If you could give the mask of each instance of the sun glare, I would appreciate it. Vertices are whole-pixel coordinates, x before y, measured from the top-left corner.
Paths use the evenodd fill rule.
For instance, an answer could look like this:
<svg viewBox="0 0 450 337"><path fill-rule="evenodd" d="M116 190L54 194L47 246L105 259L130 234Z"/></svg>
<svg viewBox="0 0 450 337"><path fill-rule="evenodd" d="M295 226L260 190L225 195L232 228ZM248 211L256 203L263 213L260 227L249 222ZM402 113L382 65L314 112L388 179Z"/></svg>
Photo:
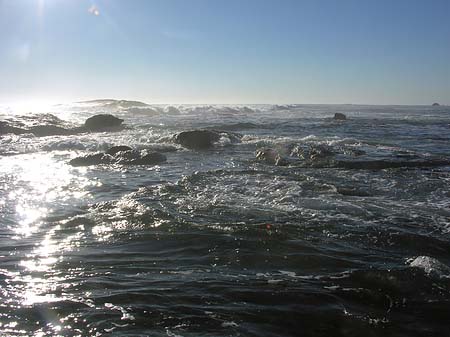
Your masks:
<svg viewBox="0 0 450 337"><path fill-rule="evenodd" d="M98 7L96 5L92 5L88 10L89 13L95 16L99 16L100 14Z"/></svg>

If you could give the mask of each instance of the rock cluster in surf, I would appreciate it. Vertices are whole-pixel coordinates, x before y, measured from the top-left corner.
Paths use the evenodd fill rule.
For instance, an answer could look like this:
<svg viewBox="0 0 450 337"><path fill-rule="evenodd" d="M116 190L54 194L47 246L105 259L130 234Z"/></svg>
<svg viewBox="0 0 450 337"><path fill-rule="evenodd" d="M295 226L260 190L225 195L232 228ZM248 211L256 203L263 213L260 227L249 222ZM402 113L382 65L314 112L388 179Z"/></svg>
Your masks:
<svg viewBox="0 0 450 337"><path fill-rule="evenodd" d="M166 162L166 156L159 152L143 150L141 151L133 149L127 146L114 146L106 151L105 153L98 153L77 157L71 160L69 164L73 166L109 165L111 164L126 165L157 165Z"/></svg>
<svg viewBox="0 0 450 337"><path fill-rule="evenodd" d="M299 144L297 145L291 144L284 147L280 146L276 149L272 148L261 148L256 150L256 160L263 163L272 165L281 166L305 167L324 168L328 167L333 168L339 168L349 170L378 170L404 168L429 168L450 165L450 160L445 158L420 156L412 154L400 156L399 155L392 159L370 159L363 150L344 147L334 147L324 144L305 145Z"/></svg>
<svg viewBox="0 0 450 337"><path fill-rule="evenodd" d="M53 115L49 114L42 115L32 115L22 117L22 120L18 120L0 121L0 135L11 134L19 135L24 134L32 134L37 137L58 136L65 135L63 136L92 132L115 131L119 131L123 129L123 120L112 115L105 114L95 115L87 119L83 126L73 126Z"/></svg>

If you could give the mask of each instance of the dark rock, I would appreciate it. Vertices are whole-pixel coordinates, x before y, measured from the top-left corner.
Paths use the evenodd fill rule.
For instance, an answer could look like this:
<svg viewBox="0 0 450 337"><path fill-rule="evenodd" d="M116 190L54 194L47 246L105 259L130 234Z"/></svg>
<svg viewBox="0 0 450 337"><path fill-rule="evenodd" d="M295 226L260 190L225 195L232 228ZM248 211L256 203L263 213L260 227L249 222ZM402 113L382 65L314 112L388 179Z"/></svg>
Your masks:
<svg viewBox="0 0 450 337"><path fill-rule="evenodd" d="M122 163L128 165L156 165L161 163L166 162L167 159L166 156L160 153L156 152L151 152L146 154L139 158L134 159L127 162Z"/></svg>
<svg viewBox="0 0 450 337"><path fill-rule="evenodd" d="M343 151L344 154L354 156L352 157L357 157L361 156L366 155L366 152L364 150L351 148L344 148Z"/></svg>
<svg viewBox="0 0 450 337"><path fill-rule="evenodd" d="M140 159L142 156L141 152L136 150L131 149L131 150L117 152L114 156L114 159L115 163L120 164L127 164L134 160Z"/></svg>
<svg viewBox="0 0 450 337"><path fill-rule="evenodd" d="M334 118L336 120L346 120L347 118L345 114L341 113L335 113Z"/></svg>
<svg viewBox="0 0 450 337"><path fill-rule="evenodd" d="M122 145L120 146L114 146L107 150L106 153L107 154L112 155L112 156L119 152L125 151L129 151L133 149L132 148L127 146Z"/></svg>
<svg viewBox="0 0 450 337"><path fill-rule="evenodd" d="M64 127L51 124L36 124L34 119L31 119L31 117L22 117L23 120L30 119L32 124L26 126L20 121L15 120L12 125L5 121L0 121L0 135L9 133L17 135L29 133L33 134L37 137L41 137L63 135L70 135L79 133L85 131L78 128L64 128ZM49 119L42 122L46 123L55 123L60 121L58 118L52 115L48 114L43 116ZM54 120L49 118L54 117ZM28 128L24 128L24 126Z"/></svg>
<svg viewBox="0 0 450 337"><path fill-rule="evenodd" d="M74 134L75 131L57 126L51 125L39 125L31 127L28 131L33 134L37 137L55 136L60 135L67 135Z"/></svg>
<svg viewBox="0 0 450 337"><path fill-rule="evenodd" d="M161 153L174 152L178 151L178 148L174 146L168 145L159 144L155 144L144 148L149 152L159 152Z"/></svg>
<svg viewBox="0 0 450 337"><path fill-rule="evenodd" d="M53 115L49 114L41 114L37 115L20 116L8 121L0 121L0 135L7 134L13 134L17 135L31 133L38 137L65 135L73 135L87 132L106 131L113 131L120 130L123 120L110 115L97 115L87 119L84 126L76 127L69 123L64 121Z"/></svg>
<svg viewBox="0 0 450 337"><path fill-rule="evenodd" d="M219 140L221 136L218 132L210 130L194 130L192 131L188 131L182 132L175 136L175 142L187 148L200 150L201 149L207 149L213 147L213 144Z"/></svg>
<svg viewBox="0 0 450 337"><path fill-rule="evenodd" d="M334 155L335 154L332 148L331 147L326 145L321 144L311 148L310 153L310 158L313 160L321 159L329 157Z"/></svg>
<svg viewBox="0 0 450 337"><path fill-rule="evenodd" d="M30 133L38 137L54 136L63 135L72 135L80 132L76 129L66 129L62 127L51 125L40 125L34 126L29 129L18 128L16 127L10 126L6 124L0 124L0 134L6 134L11 133L17 135L23 134Z"/></svg>
<svg viewBox="0 0 450 337"><path fill-rule="evenodd" d="M18 134L23 134L28 132L26 129L15 127L8 124L8 122L0 121L0 135L11 134L20 135Z"/></svg>
<svg viewBox="0 0 450 337"><path fill-rule="evenodd" d="M75 166L105 165L111 164L128 165L156 165L162 163L166 161L166 157L162 154L157 152L138 151L130 148L130 150L120 151L115 152L114 155L106 153L98 153L75 158L69 162L70 165ZM124 149L129 147L123 146Z"/></svg>
<svg viewBox="0 0 450 337"><path fill-rule="evenodd" d="M440 106L440 104L435 102L435 103L432 104L432 106Z"/></svg>
<svg viewBox="0 0 450 337"><path fill-rule="evenodd" d="M212 148L216 142L218 142L222 137L227 140L231 143L237 143L241 141L242 136L241 134L232 132L215 130L193 130L179 133L174 137L174 141L179 144L186 148L199 150Z"/></svg>
<svg viewBox="0 0 450 337"><path fill-rule="evenodd" d="M256 150L256 158L260 161L262 161L268 164L270 164L280 166L285 166L289 164L287 160L281 156L281 154L277 151L271 148L265 148L261 149Z"/></svg>
<svg viewBox="0 0 450 337"><path fill-rule="evenodd" d="M85 121L85 127L90 131L107 131L113 129L117 129L121 127L123 122L123 119L121 119L109 114L99 114L101 115L96 115L89 118Z"/></svg>
<svg viewBox="0 0 450 337"><path fill-rule="evenodd" d="M110 164L114 162L114 158L111 156L107 154L103 153L95 153L97 154L93 154L75 158L70 161L69 164L73 166L87 166L105 164Z"/></svg>

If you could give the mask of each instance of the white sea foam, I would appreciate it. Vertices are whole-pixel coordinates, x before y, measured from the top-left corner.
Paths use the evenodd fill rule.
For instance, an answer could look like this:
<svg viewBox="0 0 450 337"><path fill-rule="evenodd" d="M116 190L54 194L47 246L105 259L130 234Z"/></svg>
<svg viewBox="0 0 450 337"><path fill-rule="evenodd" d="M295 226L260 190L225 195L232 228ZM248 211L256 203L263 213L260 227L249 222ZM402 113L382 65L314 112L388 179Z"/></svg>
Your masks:
<svg viewBox="0 0 450 337"><path fill-rule="evenodd" d="M427 256L419 256L412 260L408 260L409 266L421 269L427 274L434 277L443 278L450 278L450 267L444 264L438 260L434 258Z"/></svg>

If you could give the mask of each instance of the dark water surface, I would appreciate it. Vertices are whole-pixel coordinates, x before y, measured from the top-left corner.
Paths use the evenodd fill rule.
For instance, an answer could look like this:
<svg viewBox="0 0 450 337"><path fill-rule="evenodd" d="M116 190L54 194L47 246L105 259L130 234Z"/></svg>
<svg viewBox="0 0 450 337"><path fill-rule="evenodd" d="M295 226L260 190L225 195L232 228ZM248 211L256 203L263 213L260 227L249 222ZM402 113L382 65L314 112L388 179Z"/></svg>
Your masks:
<svg viewBox="0 0 450 337"><path fill-rule="evenodd" d="M450 107L390 106L205 106L155 107L144 109L81 104L54 107L50 112L74 124L99 111L120 115L131 128L120 132L37 138L31 135L0 135L0 336L450 336L450 166L444 163L450 159ZM176 148L166 154L168 162L156 167L105 165L74 168L67 163L73 157L95 151L104 151L112 145L127 145L139 149ZM210 128L242 134L241 142L234 144L225 135L212 150L189 151L171 141L176 132L198 128ZM276 166L255 160L255 151L263 146L273 148L289 159L289 166ZM5 111L0 120L29 122L9 111ZM349 118L345 123L331 119L335 112L344 112Z"/></svg>

